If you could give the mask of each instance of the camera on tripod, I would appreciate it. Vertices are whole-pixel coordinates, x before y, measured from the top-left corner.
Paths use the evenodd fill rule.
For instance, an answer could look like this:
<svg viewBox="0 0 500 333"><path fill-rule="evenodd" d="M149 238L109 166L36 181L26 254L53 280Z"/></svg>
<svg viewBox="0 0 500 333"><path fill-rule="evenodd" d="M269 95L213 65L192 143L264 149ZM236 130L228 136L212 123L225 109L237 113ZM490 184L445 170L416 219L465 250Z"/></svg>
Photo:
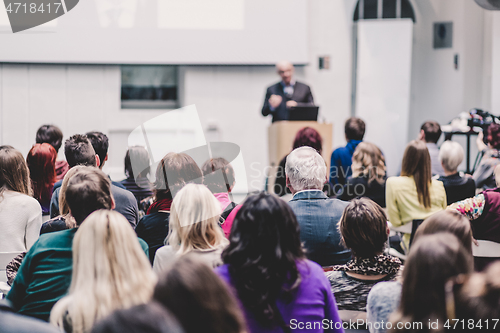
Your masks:
<svg viewBox="0 0 500 333"><path fill-rule="evenodd" d="M468 121L468 125L471 129L474 127L481 127L485 134L483 138L484 143L487 144L487 136L486 134L489 126L494 123L500 124L500 118L486 111L479 109L471 109L469 112L471 117Z"/></svg>

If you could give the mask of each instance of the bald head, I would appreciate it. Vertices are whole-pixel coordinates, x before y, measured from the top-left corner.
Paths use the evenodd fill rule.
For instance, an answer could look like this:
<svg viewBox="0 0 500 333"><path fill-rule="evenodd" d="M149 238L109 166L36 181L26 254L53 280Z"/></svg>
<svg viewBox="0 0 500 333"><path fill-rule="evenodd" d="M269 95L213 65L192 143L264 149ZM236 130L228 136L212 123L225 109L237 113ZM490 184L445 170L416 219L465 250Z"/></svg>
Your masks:
<svg viewBox="0 0 500 333"><path fill-rule="evenodd" d="M280 76L285 84L289 85L292 79L294 72L294 67L292 63L288 61L281 61L276 64L276 68L277 72Z"/></svg>

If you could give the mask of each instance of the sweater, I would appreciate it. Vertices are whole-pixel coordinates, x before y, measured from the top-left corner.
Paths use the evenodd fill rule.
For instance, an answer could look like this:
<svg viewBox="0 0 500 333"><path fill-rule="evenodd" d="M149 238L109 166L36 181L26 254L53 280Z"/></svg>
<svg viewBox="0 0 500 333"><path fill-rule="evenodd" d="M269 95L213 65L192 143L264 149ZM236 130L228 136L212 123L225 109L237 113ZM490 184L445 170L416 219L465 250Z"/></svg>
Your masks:
<svg viewBox="0 0 500 333"><path fill-rule="evenodd" d="M0 252L15 252L19 253L26 252L35 242L38 238L42 222L42 211L40 205L36 199L21 193L8 190L5 190L0 196Z"/></svg>

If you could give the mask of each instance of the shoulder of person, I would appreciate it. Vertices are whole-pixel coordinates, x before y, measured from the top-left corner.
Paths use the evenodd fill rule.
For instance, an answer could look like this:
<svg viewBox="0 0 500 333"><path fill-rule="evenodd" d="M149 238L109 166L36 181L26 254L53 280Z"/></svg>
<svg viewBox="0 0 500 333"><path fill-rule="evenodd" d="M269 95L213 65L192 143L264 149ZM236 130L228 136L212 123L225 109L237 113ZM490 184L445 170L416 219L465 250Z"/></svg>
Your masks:
<svg viewBox="0 0 500 333"><path fill-rule="evenodd" d="M31 212L32 211L41 212L41 207L38 201L34 198L25 194L19 192L9 191L3 193L4 197L7 197L10 203L9 205L16 205L19 210Z"/></svg>
<svg viewBox="0 0 500 333"><path fill-rule="evenodd" d="M123 198L125 197L129 199L129 200L133 200L136 201L136 200L132 192L121 187L115 186L117 185L112 184L111 187L111 191L114 197L119 196Z"/></svg>

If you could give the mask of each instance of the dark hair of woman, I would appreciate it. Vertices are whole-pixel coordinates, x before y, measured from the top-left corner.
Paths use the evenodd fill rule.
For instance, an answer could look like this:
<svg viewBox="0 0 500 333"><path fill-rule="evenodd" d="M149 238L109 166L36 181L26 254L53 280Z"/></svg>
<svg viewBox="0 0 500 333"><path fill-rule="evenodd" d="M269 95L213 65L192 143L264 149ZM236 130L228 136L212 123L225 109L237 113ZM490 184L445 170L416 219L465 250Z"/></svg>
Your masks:
<svg viewBox="0 0 500 333"><path fill-rule="evenodd" d="M387 228L387 218L385 212L378 204L367 198L353 199L345 209L339 223L339 230L342 236L342 239L347 248L351 249L355 257L364 258L370 258L383 252L388 237Z"/></svg>
<svg viewBox="0 0 500 333"><path fill-rule="evenodd" d="M222 254L223 262L229 265L229 272L235 284L239 298L248 310L254 314L257 321L264 326L275 324L279 324L281 316L276 306L276 299L283 294L291 300L294 292L300 284L301 277L297 268L297 260L306 259L300 240L300 227L293 212L286 202L271 194L261 193L247 198L235 218L229 239L231 243Z"/></svg>
<svg viewBox="0 0 500 333"><path fill-rule="evenodd" d="M37 130L36 137L36 143L47 143L51 145L55 148L56 152L58 152L62 144L63 134L61 130L57 126L53 125L43 125Z"/></svg>
<svg viewBox="0 0 500 333"><path fill-rule="evenodd" d="M399 308L391 318L393 325L393 332L430 332L430 328L426 324L430 321L438 320L441 326L446 319L445 284L449 279L458 275L471 273L473 269L473 261L472 256L452 233L438 233L433 235L425 235L416 240L411 249L404 268L402 294ZM396 329L396 322L408 323L423 322L423 329L418 329L413 325L414 329Z"/></svg>
<svg viewBox="0 0 500 333"><path fill-rule="evenodd" d="M415 234L415 240L424 235L429 235L441 232L448 232L453 234L457 237L468 252L472 254L472 244L473 236L470 222L468 218L456 211L449 210L445 210L436 213L427 218L418 228Z"/></svg>
<svg viewBox="0 0 500 333"><path fill-rule="evenodd" d="M155 189L154 194L156 201L163 199L172 199L176 192L188 183L202 184L203 178L202 172L192 157L184 153L172 153L167 154L158 164L156 172L156 179L154 185Z"/></svg>
<svg viewBox="0 0 500 333"><path fill-rule="evenodd" d="M432 180L431 163L430 156L425 142L418 140L412 140L407 146L404 153L402 164L401 176L413 176L417 191L419 202L426 208L431 208L430 188Z"/></svg>
<svg viewBox="0 0 500 333"><path fill-rule="evenodd" d="M225 283L215 273L212 268L188 254L177 259L161 277L154 291L153 299L167 308L176 318L183 327L186 333L241 333L245 332L245 324L243 315L237 302Z"/></svg>
<svg viewBox="0 0 500 333"><path fill-rule="evenodd" d="M33 197L43 204L50 202L53 186L56 181L56 175L55 164L57 156L57 153L54 147L47 143L40 144L35 144L28 153L26 160L30 173L31 183L33 191Z"/></svg>
<svg viewBox="0 0 500 333"><path fill-rule="evenodd" d="M314 129L310 127L305 127L298 131L295 137L293 146L293 150L300 147L304 146L308 146L314 148L320 155L322 151L322 138L320 134Z"/></svg>
<svg viewBox="0 0 500 333"><path fill-rule="evenodd" d="M498 124L494 123L489 126L487 130L487 139L492 148L499 150L500 150L500 124Z"/></svg>
<svg viewBox="0 0 500 333"><path fill-rule="evenodd" d="M150 165L149 154L147 150L142 146L131 146L127 151L125 156L124 165L124 171L127 178L134 178L145 177L149 174L150 170ZM134 170L139 171L137 175L134 174Z"/></svg>

